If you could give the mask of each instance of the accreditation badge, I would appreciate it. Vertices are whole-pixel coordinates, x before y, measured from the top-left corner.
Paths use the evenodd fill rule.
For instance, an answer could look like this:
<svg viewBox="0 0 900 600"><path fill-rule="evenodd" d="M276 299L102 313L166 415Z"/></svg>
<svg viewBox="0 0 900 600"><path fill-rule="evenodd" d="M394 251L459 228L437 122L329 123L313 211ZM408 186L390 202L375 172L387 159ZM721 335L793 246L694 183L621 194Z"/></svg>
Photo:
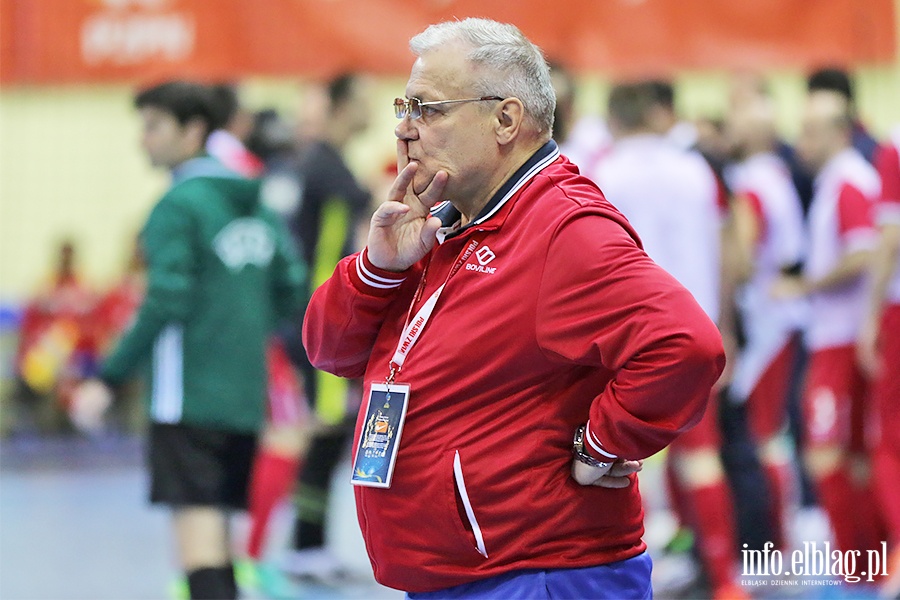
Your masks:
<svg viewBox="0 0 900 600"><path fill-rule="evenodd" d="M356 451L351 480L352 485L386 488L390 487L408 404L410 386L406 384L391 383L390 385L373 383L368 397L363 428Z"/></svg>

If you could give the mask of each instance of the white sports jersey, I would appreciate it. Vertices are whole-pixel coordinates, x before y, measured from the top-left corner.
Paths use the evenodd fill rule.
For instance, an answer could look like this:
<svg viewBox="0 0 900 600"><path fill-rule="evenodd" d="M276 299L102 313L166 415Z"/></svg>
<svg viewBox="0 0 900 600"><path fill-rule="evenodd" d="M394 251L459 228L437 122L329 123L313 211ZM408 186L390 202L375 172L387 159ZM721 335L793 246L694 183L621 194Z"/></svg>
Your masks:
<svg viewBox="0 0 900 600"><path fill-rule="evenodd" d="M872 223L872 209L880 191L880 182L877 172L857 150L848 148L829 160L815 179L815 190L809 214L810 249L805 271L807 278L817 280L831 272L845 254L862 248L874 248L878 237ZM811 295L811 321L807 331L807 343L812 351L855 343L861 323L865 299L865 276L861 276L854 281Z"/></svg>
<svg viewBox="0 0 900 600"><path fill-rule="evenodd" d="M720 257L720 217L718 205L718 183L710 167L698 153L681 150L659 135L637 135L618 140L591 175L609 201L624 214L637 231L649 256L688 289L711 319L717 321L719 313Z"/></svg>
<svg viewBox="0 0 900 600"><path fill-rule="evenodd" d="M881 224L900 224L900 126L898 126L880 151L877 162L878 171L882 181L882 194L876 210L876 223ZM887 294L888 302L892 304L900 304L900 266L896 266L899 261L895 263L895 270Z"/></svg>
<svg viewBox="0 0 900 600"><path fill-rule="evenodd" d="M664 138L675 145L680 149L687 151L694 149L698 141L699 135L697 127L694 123L687 121L679 121L666 132Z"/></svg>
<svg viewBox="0 0 900 600"><path fill-rule="evenodd" d="M726 170L726 178L733 192L746 198L754 208L760 230L753 258L754 270L750 279L738 292L737 302L741 312L747 341L737 360L731 389L736 399L745 400L753 390L764 372L788 341L793 332L801 330L805 324L807 304L804 300L775 300L771 294L771 289L784 268L798 264L805 258L806 242L801 203L787 167L775 153L759 153Z"/></svg>
<svg viewBox="0 0 900 600"><path fill-rule="evenodd" d="M577 166L582 174L586 174L590 172L604 155L609 151L612 143L612 138L605 121L596 116L584 116L577 120L573 126L566 140L559 145L560 153L566 156L571 162Z"/></svg>

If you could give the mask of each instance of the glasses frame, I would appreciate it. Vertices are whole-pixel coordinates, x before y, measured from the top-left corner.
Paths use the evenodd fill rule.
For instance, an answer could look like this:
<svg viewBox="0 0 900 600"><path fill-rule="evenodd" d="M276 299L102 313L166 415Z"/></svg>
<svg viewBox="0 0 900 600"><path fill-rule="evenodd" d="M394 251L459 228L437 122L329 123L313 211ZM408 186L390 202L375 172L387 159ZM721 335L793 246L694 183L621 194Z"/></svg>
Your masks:
<svg viewBox="0 0 900 600"><path fill-rule="evenodd" d="M478 97L459 99L444 100L424 102L417 98L395 98L393 103L395 111L395 116L399 119L403 119L408 116L411 120L419 120L422 116L421 106L434 106L446 104L452 104L472 102L489 101L493 100L500 101L506 99L499 96L483 96Z"/></svg>

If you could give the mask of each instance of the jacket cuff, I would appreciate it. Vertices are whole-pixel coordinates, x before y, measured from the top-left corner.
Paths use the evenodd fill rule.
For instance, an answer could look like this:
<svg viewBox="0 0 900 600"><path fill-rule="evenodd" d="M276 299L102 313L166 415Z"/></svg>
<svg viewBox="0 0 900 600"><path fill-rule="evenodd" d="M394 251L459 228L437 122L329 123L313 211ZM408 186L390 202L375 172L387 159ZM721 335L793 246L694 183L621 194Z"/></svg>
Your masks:
<svg viewBox="0 0 900 600"><path fill-rule="evenodd" d="M398 289L407 280L406 272L399 273L385 270L374 266L368 259L368 251L365 247L362 252L358 254L349 269L349 276L355 287L361 292L373 295L386 296Z"/></svg>
<svg viewBox="0 0 900 600"><path fill-rule="evenodd" d="M608 451L600 441L594 432L591 427L590 421L588 421L585 428L585 438L584 451L594 458L603 461L616 460L618 456Z"/></svg>

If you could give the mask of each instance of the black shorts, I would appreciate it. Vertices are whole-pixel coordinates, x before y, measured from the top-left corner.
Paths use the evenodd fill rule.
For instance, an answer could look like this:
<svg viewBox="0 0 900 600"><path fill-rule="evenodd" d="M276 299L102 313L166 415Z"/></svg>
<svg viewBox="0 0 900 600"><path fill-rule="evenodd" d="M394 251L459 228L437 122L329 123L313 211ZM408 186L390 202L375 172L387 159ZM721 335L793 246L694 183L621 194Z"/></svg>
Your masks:
<svg viewBox="0 0 900 600"><path fill-rule="evenodd" d="M150 429L148 444L148 458L151 480L150 501L155 504L165 504L173 506L211 506L244 510L247 506L248 485L257 445L257 435L225 431L181 424L166 424L152 423Z"/></svg>

